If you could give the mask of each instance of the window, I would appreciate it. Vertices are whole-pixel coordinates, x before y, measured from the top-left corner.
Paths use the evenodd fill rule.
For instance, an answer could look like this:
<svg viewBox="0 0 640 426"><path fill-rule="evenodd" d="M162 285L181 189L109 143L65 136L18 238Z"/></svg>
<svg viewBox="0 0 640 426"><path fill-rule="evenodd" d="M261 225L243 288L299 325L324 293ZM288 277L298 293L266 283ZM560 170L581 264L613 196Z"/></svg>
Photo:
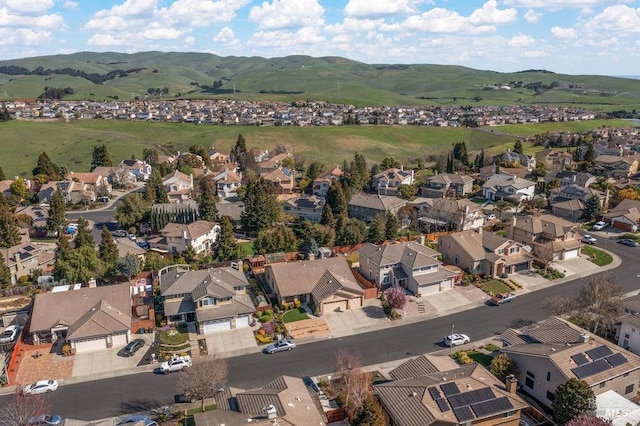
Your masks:
<svg viewBox="0 0 640 426"><path fill-rule="evenodd" d="M626 333L625 333L624 337L625 339L629 339L630 337L630 335Z"/></svg>
<svg viewBox="0 0 640 426"><path fill-rule="evenodd" d="M599 388L601 389L605 387L606 383L604 382L603 382L599 384Z"/></svg>
<svg viewBox="0 0 640 426"><path fill-rule="evenodd" d="M547 372L546 378L547 382L549 382L551 377L551 373L549 372Z"/></svg>
<svg viewBox="0 0 640 426"><path fill-rule="evenodd" d="M519 248L517 247L512 247L510 250L510 254L517 253L519 250Z"/></svg>
<svg viewBox="0 0 640 426"><path fill-rule="evenodd" d="M555 396L552 392L548 391L546 393L546 398L550 401L554 401L555 397Z"/></svg>
<svg viewBox="0 0 640 426"><path fill-rule="evenodd" d="M454 262L457 265L459 265L460 261L459 256L456 255Z"/></svg>
<svg viewBox="0 0 640 426"><path fill-rule="evenodd" d="M509 418L514 416L515 412L516 411L510 411L508 412L503 414L503 418Z"/></svg>
<svg viewBox="0 0 640 426"><path fill-rule="evenodd" d="M629 394L633 392L634 390L634 384L632 384L628 385L625 389L625 394Z"/></svg>
<svg viewBox="0 0 640 426"><path fill-rule="evenodd" d="M525 385L531 389L535 388L534 387L534 383L535 375L529 371L527 371L526 374Z"/></svg>

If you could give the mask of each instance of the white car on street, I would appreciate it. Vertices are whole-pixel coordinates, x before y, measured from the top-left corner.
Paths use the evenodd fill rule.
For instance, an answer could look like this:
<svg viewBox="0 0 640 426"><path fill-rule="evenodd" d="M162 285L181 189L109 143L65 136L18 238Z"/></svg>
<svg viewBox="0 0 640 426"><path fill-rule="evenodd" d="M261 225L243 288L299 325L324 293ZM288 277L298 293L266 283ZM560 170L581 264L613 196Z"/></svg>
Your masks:
<svg viewBox="0 0 640 426"><path fill-rule="evenodd" d="M21 392L25 395L33 395L54 392L58 387L58 382L54 380L41 380L25 387Z"/></svg>
<svg viewBox="0 0 640 426"><path fill-rule="evenodd" d="M582 239L581 241L586 244L593 245L597 242L597 239L589 234L585 234Z"/></svg>
<svg viewBox="0 0 640 426"><path fill-rule="evenodd" d="M189 355L183 356L176 356L172 357L169 361L163 362L160 367L160 371L164 374L168 374L171 372L183 371L183 370L192 366L192 361Z"/></svg>
<svg viewBox="0 0 640 426"><path fill-rule="evenodd" d="M292 340L281 340L266 347L263 351L264 353L271 354L284 351L289 351L296 347L296 343Z"/></svg>
<svg viewBox="0 0 640 426"><path fill-rule="evenodd" d="M455 333L444 337L443 341L444 345L451 347L460 345L465 344L470 342L470 338L467 335L463 334Z"/></svg>
<svg viewBox="0 0 640 426"><path fill-rule="evenodd" d="M13 342L16 338L19 332L19 326L15 325L11 325L7 327L6 327L2 334L1 336L0 334L0 343L9 343Z"/></svg>

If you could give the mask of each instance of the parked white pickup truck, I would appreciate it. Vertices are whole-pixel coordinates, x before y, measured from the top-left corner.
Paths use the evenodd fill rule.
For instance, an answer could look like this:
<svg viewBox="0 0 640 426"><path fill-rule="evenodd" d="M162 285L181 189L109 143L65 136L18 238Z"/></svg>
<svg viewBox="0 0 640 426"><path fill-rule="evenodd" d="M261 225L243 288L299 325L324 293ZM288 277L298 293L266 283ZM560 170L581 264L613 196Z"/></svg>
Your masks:
<svg viewBox="0 0 640 426"><path fill-rule="evenodd" d="M192 361L189 355L183 356L176 356L172 357L169 361L163 362L160 367L160 371L164 374L168 374L171 372L183 371L184 369L192 366Z"/></svg>

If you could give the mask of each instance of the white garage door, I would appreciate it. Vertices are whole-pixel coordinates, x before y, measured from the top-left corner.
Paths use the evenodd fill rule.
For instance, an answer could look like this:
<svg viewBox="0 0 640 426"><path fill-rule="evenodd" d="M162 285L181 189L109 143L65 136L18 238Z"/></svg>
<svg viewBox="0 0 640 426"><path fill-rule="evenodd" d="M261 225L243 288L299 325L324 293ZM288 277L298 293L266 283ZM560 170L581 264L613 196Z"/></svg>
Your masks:
<svg viewBox="0 0 640 426"><path fill-rule="evenodd" d="M359 298L351 298L349 301L349 309L352 309L357 308L362 306L362 299L358 297Z"/></svg>
<svg viewBox="0 0 640 426"><path fill-rule="evenodd" d="M323 312L345 311L347 310L347 303L346 299L341 301L327 302L323 303Z"/></svg>
<svg viewBox="0 0 640 426"><path fill-rule="evenodd" d="M236 318L236 326L237 328L249 326L249 315L241 315Z"/></svg>
<svg viewBox="0 0 640 426"><path fill-rule="evenodd" d="M564 260L570 259L573 259L578 257L578 249L573 249L575 250L570 250L565 252Z"/></svg>
<svg viewBox="0 0 640 426"><path fill-rule="evenodd" d="M76 353L81 353L99 350L106 348L106 338L101 338L99 339L81 341L77 341L75 344Z"/></svg>
<svg viewBox="0 0 640 426"><path fill-rule="evenodd" d="M428 285L420 286L419 288L419 292L421 296L431 295L439 293L440 289L440 285L439 284L435 284L433 285Z"/></svg>
<svg viewBox="0 0 640 426"><path fill-rule="evenodd" d="M125 334L120 334L122 335L117 335L113 336L113 341L112 339L113 345L113 347L123 346L127 344L127 335Z"/></svg>
<svg viewBox="0 0 640 426"><path fill-rule="evenodd" d="M225 320L208 321L204 323L203 333L207 333L215 331L230 330L231 328L231 321L228 319L223 319Z"/></svg>

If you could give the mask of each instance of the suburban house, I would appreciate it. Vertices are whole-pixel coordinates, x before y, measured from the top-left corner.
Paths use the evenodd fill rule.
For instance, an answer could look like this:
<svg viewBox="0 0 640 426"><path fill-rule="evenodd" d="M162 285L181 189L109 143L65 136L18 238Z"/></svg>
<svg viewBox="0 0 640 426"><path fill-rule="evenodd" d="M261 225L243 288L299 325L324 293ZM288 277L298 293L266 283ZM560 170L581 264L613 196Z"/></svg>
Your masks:
<svg viewBox="0 0 640 426"><path fill-rule="evenodd" d="M216 207L218 211L219 217L225 216L229 217L235 229L241 229L241 215L244 210L244 202L240 201L227 201L216 203Z"/></svg>
<svg viewBox="0 0 640 426"><path fill-rule="evenodd" d="M523 411L529 406L517 393L517 381L512 377L508 377L505 383L501 382L485 368L477 363L461 366L446 356L423 355L403 363L389 373L393 380L374 385L375 392L391 424L413 426L454 424L463 425L493 425L518 426L525 416Z"/></svg>
<svg viewBox="0 0 640 426"><path fill-rule="evenodd" d="M481 227L474 231L466 231L444 235L438 238L438 249L442 253L444 261L455 265L474 275L486 275L492 278L499 278L507 274L530 270L532 265L533 257L529 249L522 244L490 232L484 232Z"/></svg>
<svg viewBox="0 0 640 426"><path fill-rule="evenodd" d="M289 169L281 166L271 170L261 173L261 177L267 182L271 184L274 189L276 194L291 194L296 186L295 179L295 173Z"/></svg>
<svg viewBox="0 0 640 426"><path fill-rule="evenodd" d="M362 306L364 295L364 291L356 281L349 265L344 257L331 257L327 258L285 263L277 263L266 265L264 276L265 283L277 295L278 303L299 301L305 303L323 313L333 311L344 311Z"/></svg>
<svg viewBox="0 0 640 426"><path fill-rule="evenodd" d="M323 173L314 179L312 185L312 194L324 198L328 190L333 182L339 179L342 175L341 167L337 166L329 172Z"/></svg>
<svg viewBox="0 0 640 426"><path fill-rule="evenodd" d="M318 393L309 388L300 377L281 376L262 387L252 390L245 390L234 388L226 388L215 396L216 410L194 414L195 426L212 426L216 425L235 426L241 426L249 424L257 426L292 425L328 425L327 417L324 413Z"/></svg>
<svg viewBox="0 0 640 426"><path fill-rule="evenodd" d="M509 150L500 154L495 157L493 163L498 163L503 164L507 167L521 167L531 172L536 166L536 157L524 154L520 154Z"/></svg>
<svg viewBox="0 0 640 426"><path fill-rule="evenodd" d="M237 196L237 191L239 187L240 189L242 178L241 174L237 173L231 169L225 168L225 169L214 175L212 179L215 185L217 195L222 198L228 198Z"/></svg>
<svg viewBox="0 0 640 426"><path fill-rule="evenodd" d="M276 154L271 157L267 159L264 159L257 164L258 172L262 174L263 173L271 171L281 167L284 160L288 158L292 158L292 154L288 153L279 153L281 154Z"/></svg>
<svg viewBox="0 0 640 426"><path fill-rule="evenodd" d="M484 198L488 200L495 201L504 200L518 203L525 199L529 200L533 198L535 190L535 182L512 175L503 173L499 173L491 176L482 187L482 193Z"/></svg>
<svg viewBox="0 0 640 426"><path fill-rule="evenodd" d="M500 336L504 345L501 351L517 363L519 370L518 382L522 391L534 398L540 403L550 409L557 386L565 383L572 378L585 381L596 396L612 390L627 398L636 397L638 390L638 384L640 380L640 357L619 347L596 335L591 335L585 330L557 317L552 317L522 329L509 329Z"/></svg>
<svg viewBox="0 0 640 426"><path fill-rule="evenodd" d="M601 215L603 220L611 224L609 225L614 228L632 232L636 232L640 226L640 201L628 199L623 199L617 206L606 213Z"/></svg>
<svg viewBox="0 0 640 426"><path fill-rule="evenodd" d="M398 187L402 185L412 185L414 181L414 174L413 170L405 172L403 168L390 168L372 176L371 189L380 193L389 194L397 194Z"/></svg>
<svg viewBox="0 0 640 426"><path fill-rule="evenodd" d="M568 220L574 221L578 220L583 216L586 205L584 202L579 199L573 200L567 200L555 202L551 202L552 213L556 216Z"/></svg>
<svg viewBox="0 0 640 426"><path fill-rule="evenodd" d="M79 287L57 286L50 292L35 295L29 331L35 344L54 342L61 339L70 343L73 352L78 353L127 345L130 339L132 318L132 305L131 286L127 283L94 287Z"/></svg>
<svg viewBox="0 0 640 426"><path fill-rule="evenodd" d="M135 176L137 181L147 181L151 175L152 171L152 166L143 161L139 160L130 159L128 160L123 160L120 165L124 166Z"/></svg>
<svg viewBox="0 0 640 426"><path fill-rule="evenodd" d="M476 229L485 225L486 218L479 204L475 203L468 199L458 199L436 198L434 199L427 199L424 204L419 218L422 228L428 231L443 230L465 230Z"/></svg>
<svg viewBox="0 0 640 426"><path fill-rule="evenodd" d="M196 254L208 252L213 246L216 241L220 231L220 226L216 223L203 220L198 220L189 224L169 223L158 232L162 236L149 240L151 247L176 253L181 253L189 247L193 248Z"/></svg>
<svg viewBox="0 0 640 426"><path fill-rule="evenodd" d="M11 283L15 285L21 277L25 277L32 274L37 270L43 270L55 263L55 248L45 249L38 245L27 242L8 248L0 249L1 254L5 265L8 268L11 275Z"/></svg>
<svg viewBox="0 0 640 426"><path fill-rule="evenodd" d="M393 196L359 193L352 196L348 204L348 211L350 217L370 222L374 219L376 215L380 213L384 214L389 213L396 214L400 208L407 204L407 200L406 200Z"/></svg>
<svg viewBox="0 0 640 426"><path fill-rule="evenodd" d="M119 238L113 238L115 244L118 251L118 258L122 258L128 255L136 256L139 260L144 261L146 254L146 250L137 245L137 243L125 237Z"/></svg>
<svg viewBox="0 0 640 426"><path fill-rule="evenodd" d="M240 262L228 267L224 267L201 270L189 270L189 265L173 265L162 269L158 272L161 294L164 299L165 315L170 323L182 323L193 324L199 334L245 327L250 326L250 316L255 312L255 308L247 292L249 285Z"/></svg>
<svg viewBox="0 0 640 426"><path fill-rule="evenodd" d="M444 267L442 262L438 260L440 253L416 242L406 242L378 246L368 243L358 250L359 258L359 271L361 275L374 283L382 289L394 286L400 286L418 297L421 297L452 289L457 280L460 273L460 269Z"/></svg>
<svg viewBox="0 0 640 426"><path fill-rule="evenodd" d="M183 202L190 199L194 188L193 181L193 175L187 175L175 169L174 171L162 178L162 184L164 185L169 201L175 203Z"/></svg>
<svg viewBox="0 0 640 426"><path fill-rule="evenodd" d="M617 319L616 326L616 339L619 346L635 354L640 355L640 295L633 296L622 298L622 315Z"/></svg>
<svg viewBox="0 0 640 426"><path fill-rule="evenodd" d="M107 177L102 175L91 172L87 173L71 172L66 176L66 180L71 180L75 182L81 183L85 185L92 191L96 194L104 195L108 195L112 191L112 187Z"/></svg>
<svg viewBox="0 0 640 426"><path fill-rule="evenodd" d="M45 204L40 205L18 206L14 213L15 217L20 217L21 214L31 218L32 222L29 232L29 236L47 236L47 231L46 226L49 215L49 206Z"/></svg>
<svg viewBox="0 0 640 426"><path fill-rule="evenodd" d="M621 157L623 156L604 155L600 155L595 158L593 170L594 174L610 178L626 178L638 173L640 155Z"/></svg>
<svg viewBox="0 0 640 426"><path fill-rule="evenodd" d="M462 197L472 193L474 180L471 176L452 173L441 173L434 176L428 177L426 184L419 188L419 194L423 197L433 198Z"/></svg>
<svg viewBox="0 0 640 426"><path fill-rule="evenodd" d="M58 190L58 181L49 181L41 186L39 190L37 195L38 203L50 203L54 192Z"/></svg>
<svg viewBox="0 0 640 426"><path fill-rule="evenodd" d="M560 188L568 185L578 185L582 187L588 187L596 181L596 177L590 173L573 171L569 170L554 170L547 172L544 178L546 184L557 178L560 183Z"/></svg>
<svg viewBox="0 0 640 426"><path fill-rule="evenodd" d="M290 198L284 203L283 208L285 214L312 222L312 223L316 223L320 222L325 202L324 198L316 196L306 196L304 197Z"/></svg>
<svg viewBox="0 0 640 426"><path fill-rule="evenodd" d="M573 169L575 165L573 158L573 154L565 150L555 149L546 149L536 153L535 156L537 163L541 162L545 164L547 170L556 170L556 171L568 169Z"/></svg>
<svg viewBox="0 0 640 426"><path fill-rule="evenodd" d="M222 152L214 147L213 147L208 150L209 160L210 158L210 163L214 168L217 166L224 166L229 163L230 163L230 159L228 154Z"/></svg>
<svg viewBox="0 0 640 426"><path fill-rule="evenodd" d="M513 216L509 225L507 233L508 237L513 240L532 247L535 255L547 262L559 260L566 260L579 257L582 245L579 234L575 231L576 224L550 214L544 214L533 216Z"/></svg>
<svg viewBox="0 0 640 426"><path fill-rule="evenodd" d="M605 207L608 202L609 194L606 192L599 191L592 188L583 186L576 184L572 184L550 190L550 196L552 203L570 200L579 200L585 203L592 197L595 197L599 199L600 205Z"/></svg>

